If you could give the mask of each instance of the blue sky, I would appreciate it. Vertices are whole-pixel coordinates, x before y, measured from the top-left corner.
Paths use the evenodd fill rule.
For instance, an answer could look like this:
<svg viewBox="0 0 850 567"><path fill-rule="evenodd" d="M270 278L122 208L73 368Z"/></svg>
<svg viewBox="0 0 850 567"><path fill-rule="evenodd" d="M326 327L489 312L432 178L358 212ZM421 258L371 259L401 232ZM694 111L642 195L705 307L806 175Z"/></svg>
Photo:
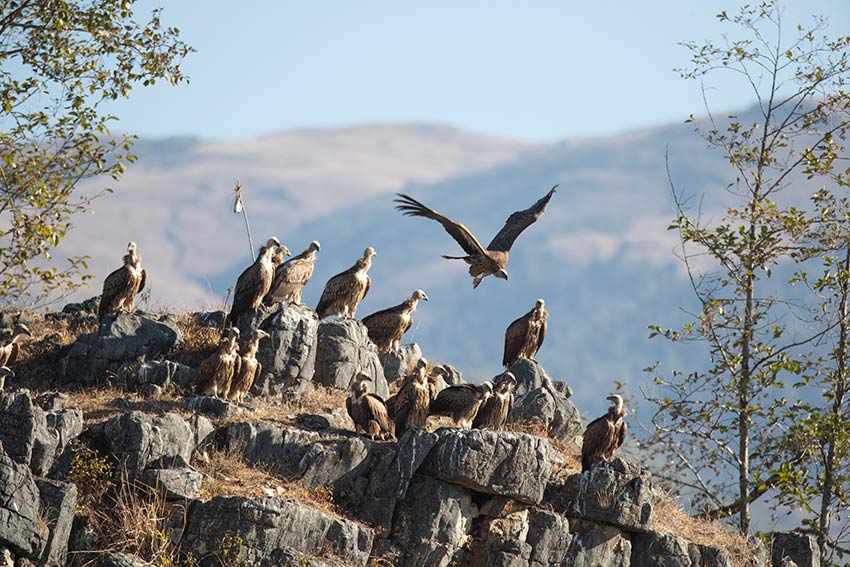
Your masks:
<svg viewBox="0 0 850 567"><path fill-rule="evenodd" d="M732 12L738 4L711 0L595 1L440 0L420 3L392 1L258 1L238 3L221 0L185 0L165 4L164 21L181 28L186 40L199 50L184 65L192 84L175 88L162 86L134 91L132 99L109 108L121 117L119 129L150 137L189 135L215 139L238 139L302 127L332 127L368 123L433 122L534 142L607 134L677 120L703 110L699 84L679 79L673 68L687 64L687 52L678 42L718 37L726 28L714 16L723 9ZM850 33L850 3L846 0L785 0L785 21L796 24L817 13L829 17L831 36ZM719 82L709 92L715 109L739 109L753 101L741 84ZM144 13L165 3L161 1L141 0L137 8Z"/></svg>

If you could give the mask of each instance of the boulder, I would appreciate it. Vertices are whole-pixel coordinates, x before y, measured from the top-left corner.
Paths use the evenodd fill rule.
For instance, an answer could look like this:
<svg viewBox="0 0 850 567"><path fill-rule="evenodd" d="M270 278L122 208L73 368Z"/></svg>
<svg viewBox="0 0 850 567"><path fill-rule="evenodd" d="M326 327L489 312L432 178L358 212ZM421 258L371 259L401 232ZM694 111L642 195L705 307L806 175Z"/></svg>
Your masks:
<svg viewBox="0 0 850 567"><path fill-rule="evenodd" d="M632 533L631 540L632 548L631 567L691 567L692 561L688 543L684 540L671 535L654 532Z"/></svg>
<svg viewBox="0 0 850 567"><path fill-rule="evenodd" d="M139 367L137 375L137 383L140 385L152 385L157 386L163 389L167 388L173 384L180 389L191 390L196 382L197 374L197 370L188 366L167 360L146 362Z"/></svg>
<svg viewBox="0 0 850 567"><path fill-rule="evenodd" d="M194 442L195 435L189 424L176 414L150 415L138 411L134 411L113 417L103 425L103 440L107 449L120 465L115 475L120 475L121 467L126 471L128 479L132 481L140 477L143 471L148 468L158 468L187 467L195 447Z"/></svg>
<svg viewBox="0 0 850 567"><path fill-rule="evenodd" d="M776 532L772 534L773 538L771 552L771 563L775 566L781 565L783 560L790 560L798 567L820 567L820 551L814 536L790 532Z"/></svg>
<svg viewBox="0 0 850 567"><path fill-rule="evenodd" d="M437 431L438 439L428 455L423 465L435 478L479 492L507 496L523 502L534 504L541 502L551 472L550 447L547 441L542 438L521 433L450 429L444 428Z"/></svg>
<svg viewBox="0 0 850 567"><path fill-rule="evenodd" d="M628 537L616 527L603 524L595 524L591 522L570 523L573 529L573 536L563 561L562 565L573 567L630 567L630 558L632 554L632 545Z"/></svg>
<svg viewBox="0 0 850 567"><path fill-rule="evenodd" d="M181 500L193 500L200 497L203 474L187 467L169 469L147 469L142 474L142 482L153 489L159 491L165 499L170 501Z"/></svg>
<svg viewBox="0 0 850 567"><path fill-rule="evenodd" d="M271 467L282 476L291 477L296 476L300 468L301 460L314 443L318 442L320 438L318 433L284 428L268 422L239 422L230 424L227 428L225 444L229 450L240 452L245 460L250 463L263 464Z"/></svg>
<svg viewBox="0 0 850 567"><path fill-rule="evenodd" d="M244 412L245 408L234 402L232 402L215 397L198 395L192 395L184 400L183 404L186 409L196 413L217 418L223 418L236 416Z"/></svg>
<svg viewBox="0 0 850 567"><path fill-rule="evenodd" d="M149 563L134 555L123 553L109 553L104 555L98 565L100 567L148 567Z"/></svg>
<svg viewBox="0 0 850 567"><path fill-rule="evenodd" d="M512 364L508 370L513 373L517 381L515 392L518 398L533 390L546 386L554 390L554 386L551 379L546 372L538 362L524 357L520 357Z"/></svg>
<svg viewBox="0 0 850 567"><path fill-rule="evenodd" d="M40 503L40 495L38 487L27 465L15 461L5 451L0 442L0 546L7 547L17 556L37 558L47 542L48 535L47 530L41 527L39 511Z"/></svg>
<svg viewBox="0 0 850 567"><path fill-rule="evenodd" d="M292 396L313 378L315 367L317 344L318 318L314 311L304 306L283 303L277 305L278 309L259 323L259 327L270 334L269 338L261 340L257 356L258 361L263 365L263 375L256 380L252 390L253 394L284 398Z"/></svg>
<svg viewBox="0 0 850 567"><path fill-rule="evenodd" d="M717 547L691 543L687 545L690 557L691 565L701 567L734 567L735 563L731 555L727 550ZM762 561L757 558L754 565L760 565L767 567L765 561Z"/></svg>
<svg viewBox="0 0 850 567"><path fill-rule="evenodd" d="M514 408L509 418L511 422L524 422L534 419L540 419L546 426L548 436L568 441L572 440L582 432L580 415L576 407L561 390L555 388L553 382L537 362L521 357L510 368L517 378L517 397Z"/></svg>
<svg viewBox="0 0 850 567"><path fill-rule="evenodd" d="M296 416L296 423L301 427L305 429L318 431L331 429L342 430L349 430L353 428L352 421L345 408L335 408L331 410L320 414L300 414Z"/></svg>
<svg viewBox="0 0 850 567"><path fill-rule="evenodd" d="M215 441L216 434L216 430L211 421L204 416L196 414L189 418L188 423L193 435L193 444L196 451L204 451L209 445Z"/></svg>
<svg viewBox="0 0 850 567"><path fill-rule="evenodd" d="M61 360L59 374L65 381L89 385L101 383L109 373L117 373L127 363L149 360L163 356L180 341L180 334L175 317L166 315L155 319L145 315L123 311L106 317L100 322L98 332L80 335L69 351L66 357Z"/></svg>
<svg viewBox="0 0 850 567"><path fill-rule="evenodd" d="M402 345L399 352L383 352L379 354L379 359L384 371L384 377L389 385L405 377L422 357L422 353L420 348L416 343L408 344Z"/></svg>
<svg viewBox="0 0 850 567"><path fill-rule="evenodd" d="M470 567L560 567L571 541L567 519L557 514L508 501L504 511L496 517L484 519L475 541Z"/></svg>
<svg viewBox="0 0 850 567"><path fill-rule="evenodd" d="M65 565L68 548L68 544L75 515L77 499L77 490L74 484L39 478L36 482L40 496L40 504L43 517L49 528L49 534L39 559L39 565Z"/></svg>
<svg viewBox="0 0 850 567"><path fill-rule="evenodd" d="M183 552L191 552L198 560L201 567L219 565L215 555L222 545L227 545L230 537L230 547L242 563L256 567L270 567L286 564L294 552L312 555L331 555L348 560L352 565L365 566L372 548L373 535L371 530L348 520L335 517L295 501L273 498L215 497L206 502L197 502L191 507L181 542ZM238 536L239 544L233 543L233 536Z"/></svg>
<svg viewBox="0 0 850 567"><path fill-rule="evenodd" d="M324 487L333 486L340 482L344 477L357 474L360 466L368 458L372 443L360 437L352 437L347 439L317 442L310 446L299 462L297 475L302 483L310 487Z"/></svg>
<svg viewBox="0 0 850 567"><path fill-rule="evenodd" d="M192 316L198 325L204 327L211 327L219 329L224 328L226 317L226 313L220 309L215 311L205 312L193 312Z"/></svg>
<svg viewBox="0 0 850 567"><path fill-rule="evenodd" d="M351 319L330 320L319 323L314 380L322 384L342 389L348 389L351 379L360 372L367 374L372 380L370 391L385 399L389 397L389 390L375 346L368 337L367 328L359 321Z"/></svg>
<svg viewBox="0 0 850 567"><path fill-rule="evenodd" d="M647 532L651 526L653 510L657 501L657 496L651 487L651 476L648 470L617 458L610 463L601 463L595 466L589 471L571 475L559 483L554 483L547 488L545 501L554 511L562 513L568 517L615 525L631 532Z"/></svg>
<svg viewBox="0 0 850 567"><path fill-rule="evenodd" d="M66 393L58 392L46 392L46 393L39 395L36 401L41 408L45 411L59 411L65 409L70 398Z"/></svg>
<svg viewBox="0 0 850 567"><path fill-rule="evenodd" d="M0 439L7 454L15 461L30 467L33 473L39 476L45 476L54 463L59 442L58 435L49 429L45 412L35 403L27 390L0 394Z"/></svg>
<svg viewBox="0 0 850 567"><path fill-rule="evenodd" d="M563 516L550 511L533 508L529 510L528 529L526 541L531 547L529 562L529 567L551 567L560 566L563 559L571 543L568 520Z"/></svg>

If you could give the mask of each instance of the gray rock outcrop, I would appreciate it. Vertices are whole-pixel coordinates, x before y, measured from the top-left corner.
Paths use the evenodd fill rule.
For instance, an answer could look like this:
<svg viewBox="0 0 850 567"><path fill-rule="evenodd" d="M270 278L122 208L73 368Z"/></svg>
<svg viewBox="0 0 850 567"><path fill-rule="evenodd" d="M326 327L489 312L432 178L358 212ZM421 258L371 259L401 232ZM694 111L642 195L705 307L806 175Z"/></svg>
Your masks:
<svg viewBox="0 0 850 567"><path fill-rule="evenodd" d="M135 411L111 418L103 427L103 440L108 450L119 464L116 475L121 475L120 470L124 469L130 481L140 478L143 471L148 468L163 468L188 467L194 448L195 433L187 422L176 414L150 415Z"/></svg>
<svg viewBox="0 0 850 567"><path fill-rule="evenodd" d="M167 360L146 362L139 367L137 375L137 381L140 386L149 385L157 386L160 388L165 389L173 385L184 390L193 388L196 381L197 374L197 370L188 366Z"/></svg>
<svg viewBox="0 0 850 567"><path fill-rule="evenodd" d="M104 555L99 564L99 567L148 567L149 563L134 555L123 553L109 553Z"/></svg>
<svg viewBox="0 0 850 567"><path fill-rule="evenodd" d="M33 473L40 476L46 475L54 463L59 443L58 434L48 428L47 418L43 409L35 403L27 390L0 394L0 438L7 453L12 459L31 468Z"/></svg>
<svg viewBox="0 0 850 567"><path fill-rule="evenodd" d="M573 528L573 536L562 565L573 567L630 567L632 551L632 545L628 536L615 526L585 522L570 523Z"/></svg>
<svg viewBox="0 0 850 567"><path fill-rule="evenodd" d="M367 328L361 322L351 319L340 319L319 323L314 380L319 383L341 389L348 389L351 379L361 371L371 377L370 391L385 399L389 396L389 390L376 348L369 338Z"/></svg>
<svg viewBox="0 0 850 567"><path fill-rule="evenodd" d="M193 500L200 497L203 474L187 467L164 469L148 469L143 472L141 478L142 482L151 488L160 492L165 499L170 501L181 500Z"/></svg>
<svg viewBox="0 0 850 567"><path fill-rule="evenodd" d="M317 349L317 334L319 326L318 318L315 312L305 306L281 303L278 310L261 322L259 326L271 336L260 342L257 359L263 366L263 376L259 377L252 388L252 393L280 398L292 396L303 383L309 382L314 377Z"/></svg>
<svg viewBox="0 0 850 567"><path fill-rule="evenodd" d="M49 528L49 534L44 547L39 558L39 564L51 566L58 565L65 565L69 540L76 510L77 498L77 489L73 484L39 478L36 482L40 496L40 507L45 520Z"/></svg>
<svg viewBox="0 0 850 567"><path fill-rule="evenodd" d="M774 532L771 553L772 566L782 565L784 561L790 560L797 567L820 567L821 562L820 551L813 536L791 532Z"/></svg>
<svg viewBox="0 0 850 567"><path fill-rule="evenodd" d="M384 377L388 384L392 384L397 381L405 377L422 357L422 353L420 347L415 343L401 345L399 352L385 352L379 353L379 359L384 371Z"/></svg>
<svg viewBox="0 0 850 567"><path fill-rule="evenodd" d="M562 383L564 387L559 389L540 365L535 361L520 357L509 369L517 377L516 402L510 417L510 422L525 422L535 419L542 421L546 427L549 436L567 441L573 440L582 430L580 415L577 408L563 392L570 387Z"/></svg>
<svg viewBox="0 0 850 567"><path fill-rule="evenodd" d="M47 543L48 533L41 527L39 514L40 500L39 490L27 465L13 460L6 452L1 442L0 445L0 545L8 548L17 556L36 558Z"/></svg>

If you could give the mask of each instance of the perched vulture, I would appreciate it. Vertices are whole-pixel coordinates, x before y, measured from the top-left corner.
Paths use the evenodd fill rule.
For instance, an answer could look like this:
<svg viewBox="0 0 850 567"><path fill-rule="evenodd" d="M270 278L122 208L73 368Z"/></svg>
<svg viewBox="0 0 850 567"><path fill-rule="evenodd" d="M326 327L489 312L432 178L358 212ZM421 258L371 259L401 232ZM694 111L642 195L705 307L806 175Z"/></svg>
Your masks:
<svg viewBox="0 0 850 567"><path fill-rule="evenodd" d="M262 365L257 361L256 355L261 338L268 338L269 334L262 330L257 329L253 331L249 340L241 350L239 370L235 372L227 395L227 399L241 403L253 384L256 378L261 375L262 369Z"/></svg>
<svg viewBox="0 0 850 567"><path fill-rule="evenodd" d="M413 374L408 376L396 396L393 405L395 424L395 432L398 439L408 429L419 428L426 429L431 399L431 390L426 372L427 360L421 358L417 363Z"/></svg>
<svg viewBox="0 0 850 567"><path fill-rule="evenodd" d="M288 249L280 244L276 237L271 237L261 249L257 258L254 263L242 272L238 278L234 289L232 305L228 320L231 325L238 325L239 319L243 314L250 310L259 307L270 288L274 277L274 263L273 258L276 248L285 255L289 254Z"/></svg>
<svg viewBox="0 0 850 567"><path fill-rule="evenodd" d="M535 306L532 310L514 321L508 327L505 334L503 361L504 368L509 368L518 358L523 357L533 360L543 343L546 333L548 312L544 309L544 299L537 299Z"/></svg>
<svg viewBox="0 0 850 567"><path fill-rule="evenodd" d="M14 372L6 366L0 366L0 393L4 390L5 386L5 382L7 378L14 377Z"/></svg>
<svg viewBox="0 0 850 567"><path fill-rule="evenodd" d="M416 309L419 300L429 301L427 296L423 290L415 290L409 299L396 306L376 312L362 319L362 323L368 328L368 335L378 348L378 352L400 352L400 342L404 334L410 327L412 323L412 314Z"/></svg>
<svg viewBox="0 0 850 567"><path fill-rule="evenodd" d="M446 217L407 195L399 194L395 202L401 203L395 207L408 216L421 216L439 222L449 234L463 249L468 254L465 256L443 256L443 258L464 260L469 266L469 273L473 278L473 287L477 288L483 278L490 275L507 280L508 276L506 269L510 250L517 237L528 227L542 216L557 186L556 184L549 192L528 209L511 213L504 226L485 249L471 232L462 224Z"/></svg>
<svg viewBox="0 0 850 567"><path fill-rule="evenodd" d="M364 432L369 435L372 440L388 440L393 438L393 425L388 415L386 404L381 398L376 395L369 393L368 388L369 377L361 372L353 381L350 388L350 394L346 401L346 408L348 413L355 425L357 432Z"/></svg>
<svg viewBox="0 0 850 567"><path fill-rule="evenodd" d="M517 381L511 372L505 372L496 380L493 394L479 409L472 424L473 428L479 429L502 430L506 424L514 405L514 391Z"/></svg>
<svg viewBox="0 0 850 567"><path fill-rule="evenodd" d="M316 252L321 250L319 242L313 241L305 251L282 264L277 267L271 288L263 301L268 305L279 301L300 304L303 289L313 275Z"/></svg>
<svg viewBox="0 0 850 567"><path fill-rule="evenodd" d="M133 311L135 307L135 298L137 294L144 290L146 282L146 271L141 268L141 257L138 253L136 243L131 241L128 245L126 254L123 259L123 266L109 274L104 281L103 288L98 310L98 318L101 319L107 315L116 313L121 310Z"/></svg>
<svg viewBox="0 0 850 567"><path fill-rule="evenodd" d="M226 397L234 376L239 374L241 363L241 359L238 354L238 346L239 330L232 326L219 343L218 350L200 364L197 375L195 392L200 395L218 397L219 395Z"/></svg>
<svg viewBox="0 0 850 567"><path fill-rule="evenodd" d="M10 366L14 364L18 357L20 349L18 342L24 335L32 337L32 334L26 325L22 324L17 324L12 332L0 337L0 367Z"/></svg>
<svg viewBox="0 0 850 567"><path fill-rule="evenodd" d="M367 273L371 266L372 257L377 254L372 247L367 247L362 258L358 260L352 267L345 271L332 277L326 284L318 305L316 311L320 319L335 315L345 318L354 318L358 304L364 299L370 288L371 280Z"/></svg>
<svg viewBox="0 0 850 567"><path fill-rule="evenodd" d="M601 461L610 462L614 457L615 452L622 444L625 438L627 426L623 418L628 414L623 408L622 396L613 395L606 398L613 402L607 413L593 421L588 425L584 433L582 447L582 472L589 470L597 463Z"/></svg>
<svg viewBox="0 0 850 567"><path fill-rule="evenodd" d="M486 382L477 385L465 384L449 386L441 391L431 403L428 415L441 415L451 417L456 425L462 429L470 429L474 419L479 409L493 394L493 388L491 382Z"/></svg>

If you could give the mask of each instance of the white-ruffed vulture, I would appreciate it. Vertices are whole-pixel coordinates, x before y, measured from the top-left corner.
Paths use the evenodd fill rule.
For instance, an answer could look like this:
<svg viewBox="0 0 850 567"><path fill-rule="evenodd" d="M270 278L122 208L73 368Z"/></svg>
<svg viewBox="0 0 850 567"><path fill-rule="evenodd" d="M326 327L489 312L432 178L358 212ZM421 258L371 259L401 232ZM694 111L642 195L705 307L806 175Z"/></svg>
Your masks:
<svg viewBox="0 0 850 567"><path fill-rule="evenodd" d="M462 429L470 429L474 419L479 409L493 394L493 387L489 381L478 385L464 384L450 386L439 392L430 405L429 415L435 415L448 416L454 421L456 426Z"/></svg>
<svg viewBox="0 0 850 567"><path fill-rule="evenodd" d="M240 372L241 359L238 353L238 340L240 332L237 328L231 327L220 341L217 351L202 362L198 370L195 392L200 395L219 397L226 397L234 376Z"/></svg>
<svg viewBox="0 0 850 567"><path fill-rule="evenodd" d="M421 358L417 363L413 373L407 378L395 397L393 404L395 423L395 432L398 439L406 430L415 428L426 429L431 399L431 390L426 372L427 360Z"/></svg>
<svg viewBox="0 0 850 567"><path fill-rule="evenodd" d="M346 401L346 409L353 422L358 433L365 432L373 441L380 440L389 440L393 438L393 425L389 417L386 405L383 399L376 395L369 393L368 382L371 380L369 376L362 373L355 377L350 386L350 394Z"/></svg>
<svg viewBox="0 0 850 567"><path fill-rule="evenodd" d="M505 368L509 368L518 358L523 357L533 360L544 341L547 328L548 312L544 309L544 299L537 299L535 306L527 313L510 324L505 333L503 364Z"/></svg>
<svg viewBox="0 0 850 567"><path fill-rule="evenodd" d="M5 382L7 378L14 377L14 372L6 366L0 366L0 393L4 390L5 386Z"/></svg>
<svg viewBox="0 0 850 567"><path fill-rule="evenodd" d="M146 282L146 271L141 268L141 257L137 250L137 244L131 241L128 245L126 254L123 258L123 266L109 274L104 281L103 288L98 309L98 318L101 319L107 315L116 313L121 310L133 311L135 307L135 298L137 294L144 290Z"/></svg>
<svg viewBox="0 0 850 567"><path fill-rule="evenodd" d="M23 336L27 336L32 337L32 334L26 325L18 323L11 332L0 338L0 367L13 365L16 361L19 355L20 349L19 342Z"/></svg>
<svg viewBox="0 0 850 567"><path fill-rule="evenodd" d="M395 201L401 203L395 207L408 216L421 216L439 222L449 234L463 249L468 254L465 256L443 256L443 258L464 260L469 266L469 273L473 278L473 287L477 288L483 279L490 275L507 280L509 275L506 269L510 250L517 237L529 226L538 220L543 214L558 185L555 185L549 192L528 209L511 213L504 226L485 249L471 232L464 225L433 210L409 196L400 193Z"/></svg>
<svg viewBox="0 0 850 567"><path fill-rule="evenodd" d="M241 316L249 310L258 308L271 287L274 276L274 262L273 257L277 248L285 255L289 255L289 250L284 246L282 246L276 237L271 237L261 249L255 262L243 271L238 278L234 289L231 310L227 320L229 324L236 326Z"/></svg>
<svg viewBox="0 0 850 567"><path fill-rule="evenodd" d="M362 258L357 260L355 264L347 270L332 277L326 284L318 305L316 311L320 319L335 315L345 318L354 318L358 305L366 297L371 285L371 279L368 274L373 257L377 254L371 246L366 248Z"/></svg>
<svg viewBox="0 0 850 567"><path fill-rule="evenodd" d="M244 402L244 398L252 386L257 377L261 375L262 369L262 364L257 360L256 355L258 350L259 342L262 338L268 338L269 334L263 330L255 329L252 333L248 341L240 350L239 358L241 358L238 372L235 370L226 399L240 403Z"/></svg>
<svg viewBox="0 0 850 567"><path fill-rule="evenodd" d="M313 275L316 252L320 250L320 243L314 240L305 251L280 265L276 268L272 286L264 299L264 303L271 304L279 301L300 304L303 289Z"/></svg>
<svg viewBox="0 0 850 567"><path fill-rule="evenodd" d="M607 413L588 424L583 436L582 451L582 472L589 470L597 463L602 461L609 462L613 460L616 450L623 444L628 427L623 418L628 414L623 407L622 397L618 395L613 395L606 398L613 403Z"/></svg>
<svg viewBox="0 0 850 567"><path fill-rule="evenodd" d="M400 342L404 334L410 327L412 323L412 314L416 309L419 300L429 301L427 296L423 290L415 290L409 298L399 305L376 312L362 319L362 323L367 327L369 337L375 344L380 352L400 352Z"/></svg>
<svg viewBox="0 0 850 567"><path fill-rule="evenodd" d="M472 428L498 431L503 429L514 406L516 379L511 372L505 372L496 379L493 394L479 409L472 424Z"/></svg>

